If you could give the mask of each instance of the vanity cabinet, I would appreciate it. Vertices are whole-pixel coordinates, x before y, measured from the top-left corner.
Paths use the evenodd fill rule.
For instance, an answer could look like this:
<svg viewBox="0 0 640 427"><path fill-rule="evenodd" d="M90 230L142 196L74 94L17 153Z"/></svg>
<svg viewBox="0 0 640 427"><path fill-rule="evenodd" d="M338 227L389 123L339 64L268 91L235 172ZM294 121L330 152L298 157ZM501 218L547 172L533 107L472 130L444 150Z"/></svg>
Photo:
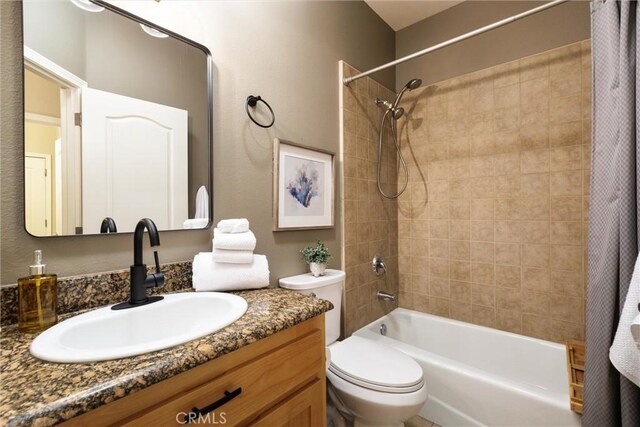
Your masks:
<svg viewBox="0 0 640 427"><path fill-rule="evenodd" d="M185 424L188 417L197 418L193 411L194 407L203 412L217 405L218 407L194 420L194 424L237 426L251 425L269 427L281 426L310 427L326 425L324 318L323 314L151 386L67 421L64 425L77 426L125 425L130 426L157 426Z"/></svg>

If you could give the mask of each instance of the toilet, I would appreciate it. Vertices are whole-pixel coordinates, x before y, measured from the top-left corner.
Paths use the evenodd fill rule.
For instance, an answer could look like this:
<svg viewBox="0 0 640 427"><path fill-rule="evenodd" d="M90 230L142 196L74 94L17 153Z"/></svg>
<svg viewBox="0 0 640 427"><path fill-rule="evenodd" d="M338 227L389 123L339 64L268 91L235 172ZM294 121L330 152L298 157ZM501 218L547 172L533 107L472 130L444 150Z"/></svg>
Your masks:
<svg viewBox="0 0 640 427"><path fill-rule="evenodd" d="M417 414L427 400L427 390L422 369L418 363L410 357L390 347L361 337L353 336L338 342L340 331L340 320L342 297L345 275L343 271L327 269L324 276L314 277L309 273L280 279L280 287L319 297L331 301L335 308L325 314L325 321L327 353L327 378L335 390L339 399L354 418L354 426L402 426L404 422Z"/></svg>

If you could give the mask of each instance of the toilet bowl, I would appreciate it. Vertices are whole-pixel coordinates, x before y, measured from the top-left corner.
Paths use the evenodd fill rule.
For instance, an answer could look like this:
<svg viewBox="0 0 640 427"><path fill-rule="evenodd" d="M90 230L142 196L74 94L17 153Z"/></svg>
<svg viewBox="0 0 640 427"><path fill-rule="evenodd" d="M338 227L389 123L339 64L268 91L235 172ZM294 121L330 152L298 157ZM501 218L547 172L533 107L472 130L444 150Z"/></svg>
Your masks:
<svg viewBox="0 0 640 427"><path fill-rule="evenodd" d="M335 308L325 314L325 320L327 351L327 378L340 401L335 403L337 407L344 407L354 419L355 426L402 426L403 422L417 414L427 400L427 390L422 369L418 363L410 357L390 347L364 338L353 336L339 342L340 314L345 273L338 270L326 270L325 276L313 277L311 273L279 279L280 287L312 295L331 301Z"/></svg>

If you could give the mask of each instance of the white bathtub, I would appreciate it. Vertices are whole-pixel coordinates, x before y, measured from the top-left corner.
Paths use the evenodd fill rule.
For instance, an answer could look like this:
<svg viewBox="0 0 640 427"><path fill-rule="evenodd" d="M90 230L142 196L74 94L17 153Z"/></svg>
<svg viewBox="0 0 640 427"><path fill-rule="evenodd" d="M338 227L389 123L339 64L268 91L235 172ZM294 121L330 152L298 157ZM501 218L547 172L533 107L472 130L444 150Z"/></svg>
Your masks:
<svg viewBox="0 0 640 427"><path fill-rule="evenodd" d="M490 426L581 426L580 416L570 411L565 350L563 345L409 310L399 308L355 332L356 335L387 344L409 355L419 362L424 371L429 398L419 414L423 417L443 426L485 425ZM381 336L380 327L383 322L387 328L387 336Z"/></svg>

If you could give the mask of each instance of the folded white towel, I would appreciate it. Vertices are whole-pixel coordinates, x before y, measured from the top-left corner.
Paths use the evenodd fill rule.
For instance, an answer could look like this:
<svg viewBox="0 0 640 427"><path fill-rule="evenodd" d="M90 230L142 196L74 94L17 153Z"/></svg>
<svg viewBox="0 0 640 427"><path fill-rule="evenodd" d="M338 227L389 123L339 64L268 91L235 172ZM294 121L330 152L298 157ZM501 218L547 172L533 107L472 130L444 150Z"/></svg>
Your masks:
<svg viewBox="0 0 640 427"><path fill-rule="evenodd" d="M196 205L195 218L209 218L209 196L206 187L202 184L197 191L196 196Z"/></svg>
<svg viewBox="0 0 640 427"><path fill-rule="evenodd" d="M213 261L212 253L200 253L195 256L192 266L192 278L193 286L196 291L222 291L263 288L269 286L269 270L268 261L265 255L254 255L252 264L231 264L217 263Z"/></svg>
<svg viewBox="0 0 640 427"><path fill-rule="evenodd" d="M253 262L253 251L242 251L230 250L218 249L214 248L212 253L212 257L215 262L219 263L240 264L247 264Z"/></svg>
<svg viewBox="0 0 640 427"><path fill-rule="evenodd" d="M245 218L240 218L238 219L228 219L222 220L218 222L217 227L221 233L241 233L249 231L249 221Z"/></svg>
<svg viewBox="0 0 640 427"><path fill-rule="evenodd" d="M210 219L206 218L196 218L194 219L188 219L184 221L183 226L184 229L202 229L206 227Z"/></svg>
<svg viewBox="0 0 640 427"><path fill-rule="evenodd" d="M640 256L636 262L634 270L616 332L612 346L610 348L609 357L612 363L618 371L636 385L640 387L640 349L635 341L633 332L634 330L633 324L638 313L638 305L640 301Z"/></svg>
<svg viewBox="0 0 640 427"><path fill-rule="evenodd" d="M224 233L215 227L214 232L213 247L217 249L245 251L254 251L256 244L256 238L252 231L248 231L243 233Z"/></svg>

